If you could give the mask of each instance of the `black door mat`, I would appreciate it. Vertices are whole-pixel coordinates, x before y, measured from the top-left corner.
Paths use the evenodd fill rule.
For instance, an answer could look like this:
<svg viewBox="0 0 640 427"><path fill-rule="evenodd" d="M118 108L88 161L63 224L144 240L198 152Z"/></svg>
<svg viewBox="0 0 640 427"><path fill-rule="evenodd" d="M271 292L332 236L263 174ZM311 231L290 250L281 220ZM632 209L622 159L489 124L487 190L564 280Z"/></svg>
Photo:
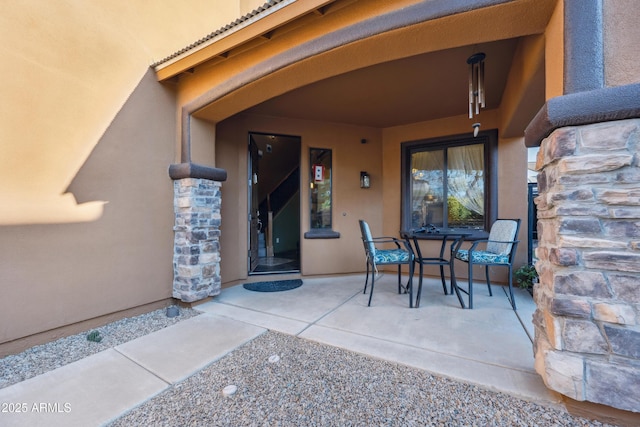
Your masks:
<svg viewBox="0 0 640 427"><path fill-rule="evenodd" d="M267 281L242 284L244 288L251 291L262 292L276 292L289 290L294 289L300 287L303 283L301 279L295 279L291 280Z"/></svg>

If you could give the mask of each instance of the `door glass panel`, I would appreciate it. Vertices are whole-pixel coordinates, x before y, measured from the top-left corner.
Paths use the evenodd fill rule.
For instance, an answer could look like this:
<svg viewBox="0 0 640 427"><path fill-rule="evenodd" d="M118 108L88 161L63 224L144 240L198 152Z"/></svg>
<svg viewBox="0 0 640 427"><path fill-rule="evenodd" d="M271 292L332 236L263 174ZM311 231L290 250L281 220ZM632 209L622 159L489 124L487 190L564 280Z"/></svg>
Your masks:
<svg viewBox="0 0 640 427"><path fill-rule="evenodd" d="M310 229L332 229L332 153L330 149L324 149L310 148Z"/></svg>
<svg viewBox="0 0 640 427"><path fill-rule="evenodd" d="M447 154L447 188L448 194L447 201L448 225L453 228L462 226L474 228L483 228L484 224L485 179L484 174L484 144L475 144L449 148Z"/></svg>
<svg viewBox="0 0 640 427"><path fill-rule="evenodd" d="M444 189L443 182L444 170L444 150L437 150L433 151L426 151L414 152L411 156L411 171L412 175L411 184L411 201L412 205L411 228L417 228L427 224L431 224L439 227L443 226L443 211Z"/></svg>

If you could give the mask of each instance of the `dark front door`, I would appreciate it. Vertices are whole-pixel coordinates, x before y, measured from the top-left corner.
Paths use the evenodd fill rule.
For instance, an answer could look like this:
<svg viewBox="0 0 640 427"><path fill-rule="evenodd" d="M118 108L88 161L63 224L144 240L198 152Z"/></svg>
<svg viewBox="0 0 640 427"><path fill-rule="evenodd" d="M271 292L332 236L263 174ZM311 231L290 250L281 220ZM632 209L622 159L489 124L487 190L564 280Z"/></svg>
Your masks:
<svg viewBox="0 0 640 427"><path fill-rule="evenodd" d="M277 135L252 132L249 136L249 175L248 180L249 196L249 259L248 264L249 274L263 274L300 272L300 162L301 138L297 136Z"/></svg>
<svg viewBox="0 0 640 427"><path fill-rule="evenodd" d="M249 195L250 193L250 207L249 220L250 240L249 245L250 249L249 254L249 272L254 271L258 265L259 259L259 234L262 227L262 222L260 217L258 184L259 180L259 161L261 154L259 149L252 136L250 136L249 148L250 158Z"/></svg>

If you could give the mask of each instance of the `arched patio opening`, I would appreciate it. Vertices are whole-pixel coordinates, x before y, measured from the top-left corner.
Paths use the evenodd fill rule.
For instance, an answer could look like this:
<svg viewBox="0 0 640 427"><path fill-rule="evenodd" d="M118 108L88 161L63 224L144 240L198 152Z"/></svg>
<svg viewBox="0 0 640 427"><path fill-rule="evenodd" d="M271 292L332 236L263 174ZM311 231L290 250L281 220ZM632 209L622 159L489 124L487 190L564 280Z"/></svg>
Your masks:
<svg viewBox="0 0 640 427"><path fill-rule="evenodd" d="M246 194L246 166L242 164L239 143L247 130L302 135L303 150L323 138L334 138L329 148L338 147L345 150L345 170L372 170L373 190L365 196L347 183L350 179L345 173L344 186L335 192L358 201L360 209L347 205L337 222L345 238L340 249L332 241L303 241L302 274L311 274L355 271L359 262L347 256L337 260L326 254L357 253L358 249L344 244L347 239L357 242L357 234L350 234L348 223L367 210L374 228L395 234L400 227L398 190L400 179L399 143L406 141L471 131L464 103L457 111L455 99L465 99L465 59L478 50L489 52L488 58L503 58L505 64L486 74L498 82L487 83L487 93L496 96L482 113L483 126L499 130L501 160L499 168L501 196L498 211L527 220L526 151L523 144L525 128L550 97L562 95L563 68L544 67L550 62L562 62L563 50L549 49L550 43L562 46L562 2L550 1L473 1L461 6L443 2L403 2L388 8L374 2L364 5L333 2L341 8L315 11L321 17L305 26L291 27L279 38L274 33L241 51L228 51L176 73L179 91L181 131L180 141L181 163L192 164L194 147L204 142L194 139L193 124L198 121L214 124L215 130L207 136L216 144L215 165L227 169L231 178L228 183L231 194ZM356 93L363 95L362 84L355 85L360 91L339 91L349 87L348 76L363 79L398 64L405 64L404 73L395 69L367 86L370 91L380 95L389 84L395 84L404 95L376 104L375 96L360 104L359 115L342 111L338 101ZM538 346L539 371L549 386L562 388L565 384L553 377L555 369L541 365L552 360L553 349ZM237 246L221 244L231 270L247 253L241 237ZM229 216L222 212L224 219L246 213L246 202L240 198L229 205ZM423 94L419 91L437 79L433 73L444 66L450 79L443 80ZM424 80L413 80L409 90L403 84L422 60ZM523 156L522 175L504 159L514 160ZM228 226L232 233L242 235L242 220ZM547 319L538 323L541 331L557 324ZM382 117L371 112L374 105L387 112ZM446 84L454 80L461 68L461 84ZM323 266L321 271L311 266L309 253L314 253L313 265ZM592 390L592 401L601 401L597 390ZM542 281L552 287L553 278L543 276ZM564 347L563 341L554 341L550 347ZM589 400L589 395L574 395L579 400ZM232 278L243 279L242 272L236 271ZM308 198L303 185L301 201ZM521 177L522 189L514 188ZM560 265L569 265L558 258Z"/></svg>
<svg viewBox="0 0 640 427"><path fill-rule="evenodd" d="M335 2L336 10L326 8L303 28L292 23L279 39L276 34L237 54L232 50L189 69L176 77L181 99L180 165L173 165L177 169L197 168L202 162L191 154L215 138L215 165L240 176L247 175L243 165L238 166L238 143L245 140L241 134L230 135L230 122L239 123L241 117L278 117L263 129L247 127L245 131L299 134L274 123L284 120L311 121L351 125L358 134L351 141L369 140L372 152L364 156L375 160L374 165L361 166L385 177L374 197L364 203L379 212L382 205L400 206L400 198L389 203L383 193L393 191L394 180L399 183L399 160L394 164L393 158L382 154L387 148L416 137L404 129L398 137L384 138L386 130L438 121L440 129L417 134L421 137L471 132L471 122L468 116L467 57L480 49L487 55L486 85L487 105L482 117L483 126L500 130L501 138L513 147L521 137L525 126L544 102L544 43L542 35L553 12L554 1L536 2L536 13L525 13L529 2L484 1L458 5L406 1L389 9ZM377 212L373 227L388 227L396 231L400 228L398 213ZM241 242L225 258L232 265L241 265L247 250ZM224 184L235 194L247 194L246 182L239 180ZM232 216L240 217L246 209L244 201L234 203ZM355 258L331 272L354 271ZM303 252L324 242L303 242ZM201 122L216 129L203 135ZM242 236L242 220L232 226ZM307 165L302 162L301 177L308 175ZM306 188L302 186L301 200L307 200ZM314 24L322 28L323 33L313 33ZM308 222L303 208L302 223ZM239 270L232 277L243 278ZM314 140L303 137L303 143ZM485 26L490 19L495 25Z"/></svg>

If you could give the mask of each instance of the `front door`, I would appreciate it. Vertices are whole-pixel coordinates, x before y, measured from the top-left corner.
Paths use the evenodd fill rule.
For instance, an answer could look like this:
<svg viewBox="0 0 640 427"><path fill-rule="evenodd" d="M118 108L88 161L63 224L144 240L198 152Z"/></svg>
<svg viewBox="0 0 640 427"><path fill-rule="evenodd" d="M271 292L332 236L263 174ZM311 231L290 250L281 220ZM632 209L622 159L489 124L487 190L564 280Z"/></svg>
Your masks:
<svg viewBox="0 0 640 427"><path fill-rule="evenodd" d="M249 251L248 274L263 274L300 272L300 161L301 137L295 136L249 133L249 175L248 179L249 199L248 225L249 231Z"/></svg>
<svg viewBox="0 0 640 427"><path fill-rule="evenodd" d="M259 237L262 224L260 217L258 184L259 176L259 161L262 154L252 136L250 135L249 147L250 165L249 187L250 201L249 206L250 210L249 217L249 272L253 271L257 268L259 260Z"/></svg>

